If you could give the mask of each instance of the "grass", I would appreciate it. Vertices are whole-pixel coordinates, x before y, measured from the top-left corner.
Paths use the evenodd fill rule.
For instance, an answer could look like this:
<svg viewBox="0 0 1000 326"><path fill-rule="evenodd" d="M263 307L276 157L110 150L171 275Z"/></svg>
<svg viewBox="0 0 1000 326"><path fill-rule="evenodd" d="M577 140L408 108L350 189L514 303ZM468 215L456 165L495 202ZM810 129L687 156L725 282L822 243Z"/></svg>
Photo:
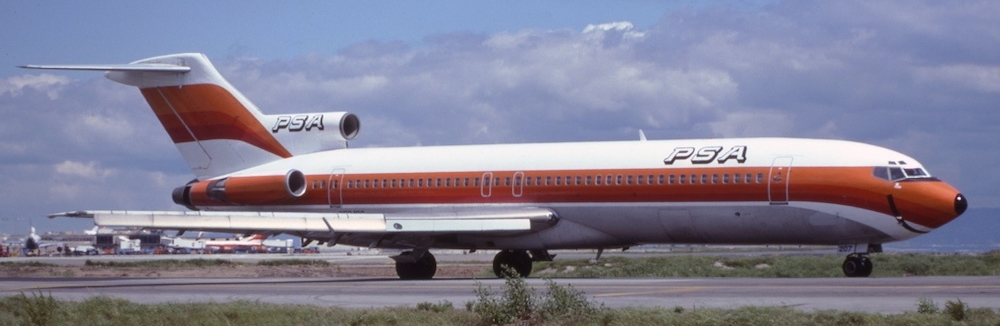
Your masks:
<svg viewBox="0 0 1000 326"><path fill-rule="evenodd" d="M100 261L86 260L85 266L103 267L144 268L158 268L219 267L245 265L253 265L221 259L191 259L189 260L155 260L123 262L113 261ZM266 266L328 266L332 265L328 261L322 260L290 259L284 259L280 260L264 260L260 261L255 265Z"/></svg>
<svg viewBox="0 0 1000 326"><path fill-rule="evenodd" d="M528 325L763 325L771 326L800 325L1000 325L1000 311L988 308L970 308L960 301L947 301L945 309L929 312L908 312L900 314L883 314L826 310L805 312L785 307L745 307L733 309L626 308L610 309L587 303L582 293L566 288L554 292L551 288L543 296L536 293L531 305L527 306L509 300L527 301L525 296L504 294L508 292L518 293L520 289L507 286L496 294L486 289L485 300L494 300L495 307L514 306L526 307L531 311L502 311L500 315L510 313L515 317L489 320L490 315L475 309L484 299L466 304L466 309L453 308L451 302L421 303L413 307L398 307L378 309L350 309L304 305L283 305L244 301L224 303L173 303L144 305L107 297L96 297L77 302L55 300L44 294L21 294L0 299L0 325L484 325L489 325L495 321L507 324ZM934 302L922 301L914 306L926 305ZM559 314L546 309L571 312Z"/></svg>
<svg viewBox="0 0 1000 326"><path fill-rule="evenodd" d="M532 276L547 277L601 278L606 277L753 277L776 278L825 277L844 277L840 267L845 257L838 255L813 256L809 255L765 255L756 256L713 256L687 255L641 258L609 257L599 261L585 260L559 260L535 263ZM1000 250L981 254L945 254L883 253L870 255L874 265L873 277L924 276L979 276L1000 275Z"/></svg>
<svg viewBox="0 0 1000 326"><path fill-rule="evenodd" d="M325 260L313 259L314 260L298 259L280 259L278 260L263 260L258 262L257 265L264 266L331 266L331 263Z"/></svg>
<svg viewBox="0 0 1000 326"><path fill-rule="evenodd" d="M33 267L54 267L58 265L33 261L28 262L0 262L0 267L12 268Z"/></svg>
<svg viewBox="0 0 1000 326"><path fill-rule="evenodd" d="M240 265L243 264L227 260L219 259L191 259L189 260L158 260L136 261L100 261L86 260L85 266L104 267L120 267L131 268L135 267L150 268L172 268L195 267L216 267Z"/></svg>

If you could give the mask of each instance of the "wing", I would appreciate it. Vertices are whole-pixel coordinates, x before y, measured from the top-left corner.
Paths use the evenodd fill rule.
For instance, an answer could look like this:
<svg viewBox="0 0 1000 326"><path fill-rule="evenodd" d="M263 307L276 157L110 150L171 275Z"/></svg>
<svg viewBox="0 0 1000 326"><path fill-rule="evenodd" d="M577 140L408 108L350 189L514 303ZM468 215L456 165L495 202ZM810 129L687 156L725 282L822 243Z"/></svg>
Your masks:
<svg viewBox="0 0 1000 326"><path fill-rule="evenodd" d="M427 238L444 234L504 235L539 231L555 223L558 218L552 210L541 208L510 208L477 211L426 213L316 213L175 211L89 211L67 212L50 215L49 218L62 217L93 218L96 225L103 227L125 227L166 230L242 233L290 234L312 239L321 239L334 244L345 236L358 239L376 239L381 242L387 239L402 239ZM369 246L392 245L390 243L373 243Z"/></svg>

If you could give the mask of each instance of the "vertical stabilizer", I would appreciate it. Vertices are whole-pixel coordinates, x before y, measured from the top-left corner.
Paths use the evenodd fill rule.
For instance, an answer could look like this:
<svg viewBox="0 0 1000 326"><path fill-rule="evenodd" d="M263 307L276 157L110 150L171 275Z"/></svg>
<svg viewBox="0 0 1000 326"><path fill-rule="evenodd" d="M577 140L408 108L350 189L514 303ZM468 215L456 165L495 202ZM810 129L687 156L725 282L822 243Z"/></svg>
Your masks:
<svg viewBox="0 0 1000 326"><path fill-rule="evenodd" d="M148 58L128 64L96 65L30 65L21 67L32 69L79 70L107 71L106 77L120 83L138 87L142 94L184 158L199 180L207 179L288 157L293 155L264 124L275 119L265 115L221 76L205 55L198 53L185 53Z"/></svg>
<svg viewBox="0 0 1000 326"><path fill-rule="evenodd" d="M356 115L346 112L326 112L265 115L221 76L205 55L198 53L186 53L153 57L126 64L94 65L28 65L21 68L39 69L107 71L106 77L120 83L138 87L144 97L182 155L199 180L206 180L296 155L348 147L346 142L357 136L360 129L360 122Z"/></svg>
<svg viewBox="0 0 1000 326"><path fill-rule="evenodd" d="M215 68L203 54L194 53L162 56L136 61L130 65L158 65L187 67L191 70L185 73L114 70L107 73L107 78L121 83L138 87L155 114L188 164L200 180L219 176L276 160L293 156L260 121L265 117L255 106L221 76Z"/></svg>

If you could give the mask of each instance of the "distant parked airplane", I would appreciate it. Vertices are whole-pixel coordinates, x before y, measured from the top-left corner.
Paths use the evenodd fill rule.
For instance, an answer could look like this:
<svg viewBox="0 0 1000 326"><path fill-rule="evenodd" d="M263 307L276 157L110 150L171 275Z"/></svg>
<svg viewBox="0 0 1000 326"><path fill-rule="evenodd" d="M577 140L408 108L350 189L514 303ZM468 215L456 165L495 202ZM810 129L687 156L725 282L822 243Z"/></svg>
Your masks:
<svg viewBox="0 0 1000 326"><path fill-rule="evenodd" d="M107 71L108 79L138 87L197 178L173 192L174 202L195 211L80 211L52 215L94 218L96 225L269 234L286 233L325 243L408 250L393 258L401 279L429 279L435 274L436 264L431 248L500 249L492 265L499 276L503 266L512 266L520 275L529 275L533 261L550 260L549 249L620 248L651 243L716 244L797 244L838 245L847 256L841 268L847 276L868 276L873 268L867 254L880 251L883 243L908 239L939 227L964 213L968 201L955 188L931 176L917 160L889 149L850 141L782 138L703 139L565 143L409 147L405 148L347 148L347 142L358 135L361 120L349 112L329 112L266 115L227 82L203 54L176 54L145 59L124 65L32 65L24 68Z"/></svg>

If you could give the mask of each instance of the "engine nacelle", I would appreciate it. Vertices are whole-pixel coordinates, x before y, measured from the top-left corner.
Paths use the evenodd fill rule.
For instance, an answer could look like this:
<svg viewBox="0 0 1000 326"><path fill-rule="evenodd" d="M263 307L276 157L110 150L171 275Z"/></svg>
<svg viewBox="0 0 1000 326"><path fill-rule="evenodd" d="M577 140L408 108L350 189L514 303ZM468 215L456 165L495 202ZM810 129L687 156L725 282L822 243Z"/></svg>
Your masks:
<svg viewBox="0 0 1000 326"><path fill-rule="evenodd" d="M285 146L288 151L294 155L306 154L320 151L338 149L346 147L346 142L355 138L360 130L360 120L356 115L346 112L327 112L323 113L309 113L266 115L260 120L276 139Z"/></svg>
<svg viewBox="0 0 1000 326"><path fill-rule="evenodd" d="M232 205L240 206L277 205L287 203L303 196L306 191L306 179L304 173L294 169L289 171L284 175L278 175L231 177L190 183L183 187L176 188L173 192L173 202L195 210L199 207Z"/></svg>

